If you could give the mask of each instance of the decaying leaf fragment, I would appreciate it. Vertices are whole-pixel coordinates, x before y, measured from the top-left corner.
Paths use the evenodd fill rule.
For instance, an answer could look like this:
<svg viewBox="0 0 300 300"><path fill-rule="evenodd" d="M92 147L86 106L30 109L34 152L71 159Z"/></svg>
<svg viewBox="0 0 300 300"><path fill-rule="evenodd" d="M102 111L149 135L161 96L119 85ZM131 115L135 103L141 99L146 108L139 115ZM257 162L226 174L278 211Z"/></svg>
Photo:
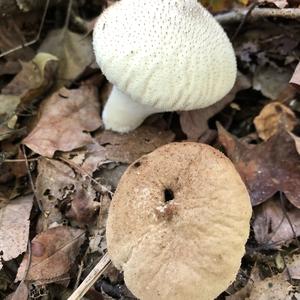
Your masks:
<svg viewBox="0 0 300 300"><path fill-rule="evenodd" d="M99 113L99 103L98 103L96 87L84 85L77 89L68 90L64 87L45 100L41 107L40 114L40 118L36 126L28 136L22 142L35 152L43 156L52 157L57 150L64 151L70 151L88 144L92 142L92 138L88 132L96 130L101 124Z"/></svg>
<svg viewBox="0 0 300 300"><path fill-rule="evenodd" d="M300 209L300 156L296 149L295 142L291 135L287 131L283 130L274 135L267 141L255 146L243 143L229 133L220 125L218 125L219 137L221 144L225 147L227 154L232 160L247 186L251 196L252 205L257 205L267 200L279 191L283 192L291 203Z"/></svg>
<svg viewBox="0 0 300 300"><path fill-rule="evenodd" d="M272 199L259 206L255 211L255 219L253 225L256 240L259 244L263 245L267 249L276 249L281 247L284 243L289 242L296 237L300 235L300 210L297 208L287 209L282 207L279 201L274 200L276 199Z"/></svg>
<svg viewBox="0 0 300 300"><path fill-rule="evenodd" d="M279 102L273 102L266 105L262 110L258 116L254 119L254 123L259 136L261 139L266 140L275 134L283 128L284 128L288 131L294 130L293 129L296 124L296 117L294 113L291 109L284 105Z"/></svg>
<svg viewBox="0 0 300 300"><path fill-rule="evenodd" d="M28 262L28 254L26 254L19 268L16 280L17 281L24 279L31 281L35 281L36 284L44 284L68 279L69 275L68 273L78 254L80 247L84 241L85 238L83 230L60 225L59 227L52 228L36 236L31 243L31 263L26 274L26 269Z"/></svg>
<svg viewBox="0 0 300 300"><path fill-rule="evenodd" d="M43 206L44 214L40 217L37 230L42 231L47 229L55 224L61 224L63 221L63 215L68 218L73 220L80 224L91 224L94 219L99 208L99 203L94 189L90 182L77 173L69 166L65 163L54 159L40 158L38 162L38 176L36 182L36 194Z"/></svg>
<svg viewBox="0 0 300 300"><path fill-rule="evenodd" d="M300 62L299 62L293 75L290 81L290 83L294 85L299 88L300 88Z"/></svg>
<svg viewBox="0 0 300 300"><path fill-rule="evenodd" d="M112 161L127 163L131 163L145 154L149 153L159 147L165 144L172 142L175 136L173 132L169 131L160 131L153 127L146 126L142 126L129 133L122 134L111 131L104 131L99 134L95 137L98 143L104 147L106 151L106 158Z"/></svg>
<svg viewBox="0 0 300 300"><path fill-rule="evenodd" d="M29 227L30 223L29 218L33 202L33 194L28 196L24 196L14 200L12 200L4 207L0 209L0 252L2 253L1 258L5 261L7 261L17 257L21 254L25 252L27 248L28 239L29 235ZM2 268L2 264L0 264L0 269Z"/></svg>
<svg viewBox="0 0 300 300"><path fill-rule="evenodd" d="M23 104L30 103L33 99L46 92L53 83L55 78L58 65L58 58L55 56L48 53L39 53L29 62L21 62L22 66L22 70L15 77L6 87L2 89L2 94L6 95L10 95L19 96Z"/></svg>

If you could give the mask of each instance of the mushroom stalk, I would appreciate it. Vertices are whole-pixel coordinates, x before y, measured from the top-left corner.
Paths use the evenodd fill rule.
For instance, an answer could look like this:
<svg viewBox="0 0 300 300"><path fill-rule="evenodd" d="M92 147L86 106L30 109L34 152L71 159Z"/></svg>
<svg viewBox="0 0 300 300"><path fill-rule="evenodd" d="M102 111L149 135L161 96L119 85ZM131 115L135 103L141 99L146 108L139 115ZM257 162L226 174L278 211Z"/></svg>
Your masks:
<svg viewBox="0 0 300 300"><path fill-rule="evenodd" d="M129 96L120 91L117 87L113 86L112 91L108 99L103 111L102 118L106 129L108 129L122 133L125 133L135 129L150 115L156 113L161 112L161 109L156 108L133 101Z"/></svg>

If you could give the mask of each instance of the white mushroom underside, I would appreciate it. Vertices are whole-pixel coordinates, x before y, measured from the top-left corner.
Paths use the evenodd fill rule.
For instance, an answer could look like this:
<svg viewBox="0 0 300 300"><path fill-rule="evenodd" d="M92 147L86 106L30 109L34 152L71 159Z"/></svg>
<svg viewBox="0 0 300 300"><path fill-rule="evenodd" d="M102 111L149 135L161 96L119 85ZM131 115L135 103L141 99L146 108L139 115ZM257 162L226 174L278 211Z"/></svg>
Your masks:
<svg viewBox="0 0 300 300"><path fill-rule="evenodd" d="M114 85L112 91L103 110L102 119L104 123L106 129L111 130L123 133L133 130L139 126L149 115L160 112L161 110L150 106L141 104L137 102L131 101L130 97L120 91Z"/></svg>

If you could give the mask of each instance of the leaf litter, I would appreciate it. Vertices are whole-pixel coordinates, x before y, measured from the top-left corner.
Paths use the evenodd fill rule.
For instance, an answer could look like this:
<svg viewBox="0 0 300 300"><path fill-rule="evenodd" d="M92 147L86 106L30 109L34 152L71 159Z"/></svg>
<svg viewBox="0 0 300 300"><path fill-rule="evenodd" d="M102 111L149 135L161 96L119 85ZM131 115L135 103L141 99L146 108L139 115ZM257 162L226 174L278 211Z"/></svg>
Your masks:
<svg viewBox="0 0 300 300"><path fill-rule="evenodd" d="M253 207L252 233L246 246L246 252L241 269L234 286L217 299L300 299L297 281L300 277L299 256L300 162L300 137L299 116L300 110L299 81L299 42L300 28L296 21L278 18L250 19L245 22L233 41L240 72L235 86L223 100L207 108L193 111L159 114L150 118L140 127L131 133L120 134L104 130L100 114L112 88L94 62L90 30L100 12L116 1L74 1L68 16L60 6L52 5L39 42L0 59L0 145L1 149L0 204L1 237L0 248L3 267L0 272L0 298L15 299L54 297L63 298L64 293L70 293L89 273L106 251L105 228L111 198L120 178L131 162L169 142L189 140L207 143L224 151L232 161L248 187ZM0 50L6 51L35 36L40 10L5 19L0 26ZM102 299L135 299L125 287L122 274L111 266L85 296L93 300L92 293ZM226 1L216 2L208 0L204 4L214 12L230 13L234 9L249 8L250 1ZM258 8L296 7L291 1L259 1ZM230 37L235 35L237 26L224 25ZM59 284L59 290L53 291L51 283ZM70 26L62 25L69 16ZM16 278L16 283L12 283L11 274Z"/></svg>

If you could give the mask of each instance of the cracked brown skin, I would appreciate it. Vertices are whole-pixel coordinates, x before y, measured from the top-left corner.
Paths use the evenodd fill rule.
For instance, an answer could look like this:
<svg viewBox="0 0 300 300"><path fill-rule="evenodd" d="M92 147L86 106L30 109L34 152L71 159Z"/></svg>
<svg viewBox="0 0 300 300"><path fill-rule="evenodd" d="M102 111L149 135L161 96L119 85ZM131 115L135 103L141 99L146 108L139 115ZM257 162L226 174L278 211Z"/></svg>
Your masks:
<svg viewBox="0 0 300 300"><path fill-rule="evenodd" d="M226 289L236 277L244 251L244 246L248 237L251 212L250 200L245 186L230 160L217 150L207 145L187 142L169 144L159 148L150 154L144 156L130 166L121 179L111 205L107 225L107 235L108 251L114 265L123 271L126 284L138 298L147 300L188 299L213 299ZM165 202L165 189L171 190L174 198Z"/></svg>

